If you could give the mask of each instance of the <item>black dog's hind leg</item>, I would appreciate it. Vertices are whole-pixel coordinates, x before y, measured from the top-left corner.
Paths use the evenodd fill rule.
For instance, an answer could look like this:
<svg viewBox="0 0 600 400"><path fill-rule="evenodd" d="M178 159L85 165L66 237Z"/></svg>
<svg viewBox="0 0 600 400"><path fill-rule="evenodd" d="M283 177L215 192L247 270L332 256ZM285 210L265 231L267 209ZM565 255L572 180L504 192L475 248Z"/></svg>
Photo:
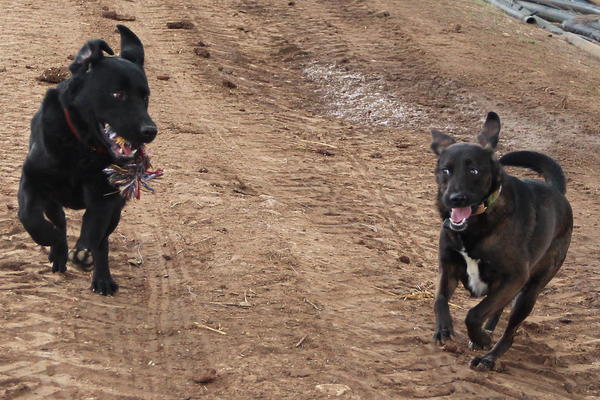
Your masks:
<svg viewBox="0 0 600 400"><path fill-rule="evenodd" d="M18 215L21 222L34 241L43 246L50 246L49 261L53 262L52 272L66 272L67 249L66 234L66 222L64 212L59 205L45 200L39 197L28 182L23 176L20 186L18 195L19 205Z"/></svg>
<svg viewBox="0 0 600 400"><path fill-rule="evenodd" d="M68 246L66 238L66 220L64 210L59 204L53 203L47 203L45 213L49 220L60 230L61 234L56 238L56 242L51 247L48 258L50 262L53 262L53 272L66 272L66 267Z"/></svg>
<svg viewBox="0 0 600 400"><path fill-rule="evenodd" d="M501 317L504 310L504 307L499 310L493 315L487 321L484 329L487 331L492 332L494 331L498 322Z"/></svg>
<svg viewBox="0 0 600 400"><path fill-rule="evenodd" d="M124 205L124 201L119 195L114 195L109 198L104 199L88 206L86 212L84 213L80 237L77 243L77 251L90 252L93 258L94 270L92 279L91 290L104 295L112 295L118 290L118 286L112 279L108 263L108 238L117 226L120 219L121 210Z"/></svg>

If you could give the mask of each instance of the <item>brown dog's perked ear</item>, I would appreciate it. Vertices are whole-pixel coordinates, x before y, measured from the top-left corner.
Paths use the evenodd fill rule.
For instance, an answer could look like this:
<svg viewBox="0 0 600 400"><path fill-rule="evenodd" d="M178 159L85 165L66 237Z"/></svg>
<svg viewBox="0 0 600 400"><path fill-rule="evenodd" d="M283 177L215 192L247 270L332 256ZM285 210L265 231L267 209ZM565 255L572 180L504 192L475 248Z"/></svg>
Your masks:
<svg viewBox="0 0 600 400"><path fill-rule="evenodd" d="M434 129L431 130L432 138L431 148L434 153L439 156L446 148L455 143L456 143L455 139L445 134Z"/></svg>
<svg viewBox="0 0 600 400"><path fill-rule="evenodd" d="M491 149L495 149L498 143L501 126L499 116L494 112L489 112L488 114L482 130L477 137L477 141L482 147Z"/></svg>

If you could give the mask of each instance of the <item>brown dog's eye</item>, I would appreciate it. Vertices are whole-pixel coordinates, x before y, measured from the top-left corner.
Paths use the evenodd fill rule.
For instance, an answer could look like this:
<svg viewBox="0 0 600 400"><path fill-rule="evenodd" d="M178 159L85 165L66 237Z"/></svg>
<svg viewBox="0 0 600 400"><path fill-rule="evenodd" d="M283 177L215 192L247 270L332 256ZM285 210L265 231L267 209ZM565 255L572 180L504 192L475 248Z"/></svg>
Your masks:
<svg viewBox="0 0 600 400"><path fill-rule="evenodd" d="M114 98L118 100L124 100L125 98L125 93L122 91L118 91L113 93L112 94L113 98Z"/></svg>

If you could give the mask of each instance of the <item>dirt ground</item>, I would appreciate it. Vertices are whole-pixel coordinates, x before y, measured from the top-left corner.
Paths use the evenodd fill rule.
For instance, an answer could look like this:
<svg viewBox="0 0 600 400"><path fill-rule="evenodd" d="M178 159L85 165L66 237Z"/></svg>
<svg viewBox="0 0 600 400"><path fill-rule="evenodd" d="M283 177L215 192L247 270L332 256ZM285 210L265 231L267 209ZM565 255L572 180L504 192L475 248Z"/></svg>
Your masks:
<svg viewBox="0 0 600 400"><path fill-rule="evenodd" d="M476 399L600 399L600 247L598 226L600 185L600 63L541 29L522 24L478 0L56 0L51 2L0 0L0 83L0 184L0 398L5 399L390 399L429 398ZM90 293L88 275L71 268L66 275L51 274L45 250L34 244L16 219L19 170L26 152L29 122L49 85L35 80L46 68L64 66L87 39L101 37L117 48L116 21L100 16L107 10L136 17L126 24L144 40L151 91L151 114L159 127L159 136L151 146L154 165L167 171L154 194L130 203L111 242L111 271L122 289L112 298ZM541 150L561 161L567 173L576 226L570 253L561 271L546 289L496 372L484 373L469 370L468 361L478 353L469 350L463 321L467 309L476 303L460 288L452 301L458 336L454 345L443 350L433 343L432 295L436 277L439 220L434 209L434 156L429 150L430 128L435 127L469 141L477 132L487 111L498 111L504 123L499 153L517 149ZM77 239L81 212L69 212L69 243ZM191 20L194 29L167 29L167 22ZM217 379L203 383L213 368Z"/></svg>

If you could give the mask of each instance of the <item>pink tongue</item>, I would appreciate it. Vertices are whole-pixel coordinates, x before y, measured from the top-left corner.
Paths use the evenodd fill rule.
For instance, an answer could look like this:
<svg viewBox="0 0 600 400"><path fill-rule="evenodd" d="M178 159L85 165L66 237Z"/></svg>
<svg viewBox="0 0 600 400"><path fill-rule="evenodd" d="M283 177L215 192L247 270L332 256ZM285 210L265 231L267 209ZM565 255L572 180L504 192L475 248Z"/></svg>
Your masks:
<svg viewBox="0 0 600 400"><path fill-rule="evenodd" d="M461 208L452 208L450 217L453 223L458 223L470 217L472 212L471 207L465 207Z"/></svg>

